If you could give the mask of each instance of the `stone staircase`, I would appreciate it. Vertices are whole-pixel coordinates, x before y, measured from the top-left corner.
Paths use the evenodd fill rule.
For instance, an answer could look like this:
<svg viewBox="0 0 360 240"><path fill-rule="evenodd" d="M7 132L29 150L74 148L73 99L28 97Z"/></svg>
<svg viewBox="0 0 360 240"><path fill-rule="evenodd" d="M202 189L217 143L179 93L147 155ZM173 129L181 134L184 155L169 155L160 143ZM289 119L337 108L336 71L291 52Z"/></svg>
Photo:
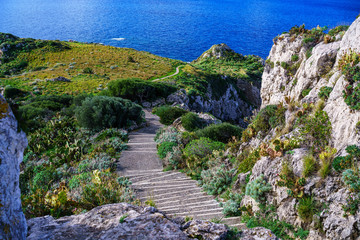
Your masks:
<svg viewBox="0 0 360 240"><path fill-rule="evenodd" d="M198 186L196 181L192 180L183 173L176 171L171 171L163 172L161 160L157 156L156 144L154 140L156 130L161 127L157 117L146 111L146 117L148 126L137 131L131 133L129 137L128 149L123 152L118 162L118 174L127 177L131 180L133 188L137 196L142 202L149 201L155 202L156 208L170 216L175 217L193 217L194 219L211 220L218 220L227 225L241 229L245 228L245 224L240 223L240 217L223 218L222 208L213 196L208 195Z"/></svg>

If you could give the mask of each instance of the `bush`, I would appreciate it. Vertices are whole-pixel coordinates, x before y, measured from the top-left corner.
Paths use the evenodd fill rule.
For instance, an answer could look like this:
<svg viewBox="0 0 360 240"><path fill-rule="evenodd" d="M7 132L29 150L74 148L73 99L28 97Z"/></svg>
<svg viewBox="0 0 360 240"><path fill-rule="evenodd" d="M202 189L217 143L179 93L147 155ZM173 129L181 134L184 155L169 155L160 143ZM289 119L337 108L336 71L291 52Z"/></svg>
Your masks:
<svg viewBox="0 0 360 240"><path fill-rule="evenodd" d="M86 74L93 74L94 72L91 68L87 67L84 69L83 68L83 73Z"/></svg>
<svg viewBox="0 0 360 240"><path fill-rule="evenodd" d="M172 142L162 142L162 143L158 145L158 154L161 159L164 159L166 156L168 152L172 152L173 147L178 145L176 144L178 143Z"/></svg>
<svg viewBox="0 0 360 240"><path fill-rule="evenodd" d="M291 56L291 59L293 62L298 61L299 57L297 54L295 54Z"/></svg>
<svg viewBox="0 0 360 240"><path fill-rule="evenodd" d="M19 97L22 97L28 93L17 88L9 86L7 86L4 91L4 97L7 99L15 99Z"/></svg>
<svg viewBox="0 0 360 240"><path fill-rule="evenodd" d="M271 185L266 182L262 173L261 175L251 182L248 183L246 187L245 195L247 195L251 197L256 201L258 202L262 202L266 201L265 194L267 192L271 190L272 189Z"/></svg>
<svg viewBox="0 0 360 240"><path fill-rule="evenodd" d="M344 171L342 175L342 180L347 186L350 191L358 193L360 192L360 185L359 170L355 171L352 169L348 169Z"/></svg>
<svg viewBox="0 0 360 240"><path fill-rule="evenodd" d="M303 138L307 142L309 146L313 146L316 149L321 148L319 149L323 149L326 145L328 145L332 130L331 123L328 116L326 112L321 110L317 110L319 111L316 111L314 116L312 116L308 117L306 121L302 127L301 127L300 131Z"/></svg>
<svg viewBox="0 0 360 240"><path fill-rule="evenodd" d="M243 195L230 193L229 200L227 201L221 205L223 208L223 214L228 217L233 216L240 216L242 212L242 211L240 207L241 200L242 202Z"/></svg>
<svg viewBox="0 0 360 240"><path fill-rule="evenodd" d="M134 78L130 79L122 79L111 81L108 85L108 90L112 96L119 97L132 100L137 102L150 101L156 100L156 99L161 97L165 98L172 93L176 91L176 87L163 83L152 82Z"/></svg>
<svg viewBox="0 0 360 240"><path fill-rule="evenodd" d="M201 158L203 158L210 154L215 150L220 150L224 148L225 147L224 143L214 141L208 138L202 137L199 139L197 139L190 142L184 149L183 153L186 158L189 158L195 156Z"/></svg>
<svg viewBox="0 0 360 240"><path fill-rule="evenodd" d="M245 173L252 170L252 169L255 164L260 158L260 150L258 149L256 149L250 152L246 151L245 151L240 155L238 161L240 161L239 165L238 170L240 173Z"/></svg>
<svg viewBox="0 0 360 240"><path fill-rule="evenodd" d="M220 165L222 166L215 167L207 170L202 170L201 175L202 181L201 179L202 186L207 193L211 195L219 195L223 192L230 186L232 182L232 178L235 171L235 169L227 170L226 169L224 164Z"/></svg>
<svg viewBox="0 0 360 240"><path fill-rule="evenodd" d="M195 131L195 130L203 128L204 124L203 120L196 114L191 112L189 112L185 114L181 117L182 126L188 131Z"/></svg>
<svg viewBox="0 0 360 240"><path fill-rule="evenodd" d="M310 92L312 89L310 88L306 89L304 89L301 94L303 96L301 97L306 97Z"/></svg>
<svg viewBox="0 0 360 240"><path fill-rule="evenodd" d="M174 121L176 119L189 112L181 108L176 107L164 106L163 106L156 109L155 114L159 116L160 118L160 123L167 125L171 125Z"/></svg>
<svg viewBox="0 0 360 240"><path fill-rule="evenodd" d="M334 169L338 172L342 172L343 170L348 169L350 168L352 164L352 160L350 155L346 156L339 156L335 158L334 159L332 165Z"/></svg>
<svg viewBox="0 0 360 240"><path fill-rule="evenodd" d="M239 139L241 136L243 129L240 127L233 125L229 123L222 123L220 124L213 124L208 126L203 129L197 131L196 134L197 136L202 137L210 138L212 140L227 143L231 140L233 136Z"/></svg>
<svg viewBox="0 0 360 240"><path fill-rule="evenodd" d="M317 212L316 203L312 196L308 196L310 197L304 197L300 199L297 208L298 214L300 218L307 222L311 222L314 214Z"/></svg>
<svg viewBox="0 0 360 240"><path fill-rule="evenodd" d="M75 110L76 117L79 121L79 125L86 128L98 131L107 128L116 128L129 127L132 121L139 123L142 121L143 114L142 109L139 105L135 104L130 101L115 97L97 96L87 98L83 101L82 105L77 107Z"/></svg>
<svg viewBox="0 0 360 240"><path fill-rule="evenodd" d="M326 100L329 98L331 91L332 93L333 88L331 87L324 86L320 88L320 92L318 94L319 98Z"/></svg>
<svg viewBox="0 0 360 240"><path fill-rule="evenodd" d="M335 148L326 147L324 151L319 154L319 157L321 162L321 166L319 170L319 174L322 178L326 178L330 172L331 170L331 165L333 158L337 151Z"/></svg>

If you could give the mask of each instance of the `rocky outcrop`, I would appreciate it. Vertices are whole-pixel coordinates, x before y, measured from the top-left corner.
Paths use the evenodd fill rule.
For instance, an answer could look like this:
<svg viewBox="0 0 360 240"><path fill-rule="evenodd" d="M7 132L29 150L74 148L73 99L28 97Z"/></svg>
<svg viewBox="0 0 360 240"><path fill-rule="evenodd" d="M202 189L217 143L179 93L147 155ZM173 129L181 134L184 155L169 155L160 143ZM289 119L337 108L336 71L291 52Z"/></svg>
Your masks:
<svg viewBox="0 0 360 240"><path fill-rule="evenodd" d="M225 239L228 229L222 224L216 224L206 221L196 220L185 223L181 221L178 223L168 218L162 213L152 207L145 207L135 206L125 203L117 203L98 207L88 212L83 214L60 218L56 220L50 216L36 218L28 220L28 240L66 240L71 239L75 240L92 239L102 239L106 240L119 239L188 239L197 238L213 240L218 240Z"/></svg>
<svg viewBox="0 0 360 240"><path fill-rule="evenodd" d="M360 120L360 111L352 111L344 101L343 92L347 84L338 65L339 59L351 50L360 52L360 17L349 27L342 39L340 35L336 36L337 41L330 43L321 42L312 48L303 43L304 37L300 35L294 38L294 35L286 34L281 35L271 49L263 75L262 88L261 87L262 108L270 104L277 104L281 102L285 102L285 97L299 103L310 102L317 102L319 99L318 95L320 88L325 86L333 88L324 108L328 115L332 124L332 144L339 150L349 145L360 142L360 137L354 130L357 124ZM308 95L304 97L304 90L310 91Z"/></svg>
<svg viewBox="0 0 360 240"><path fill-rule="evenodd" d="M331 43L327 43L320 39L318 43L310 46L305 43L303 35L283 34L277 38L268 58L264 73L261 91L262 103L262 108L270 104L283 104L287 109L285 114L286 122L292 117L294 122L298 116L295 111L289 110L293 104L293 109L300 109L304 103L318 103L323 100L324 110L327 114L332 125L332 133L329 145L337 149L336 156L343 155L345 147L354 144L360 146L360 135L355 126L360 122L360 111L351 109L344 101L343 92L349 84L338 64L343 55L352 51L360 52L360 17L350 27L344 35L339 34L335 37L336 41ZM252 168L250 182L263 175L266 182L272 186L272 190L266 193L266 201L276 207L276 214L281 221L285 221L295 226L309 229L310 233L307 239L360 239L360 210L358 209L351 214L345 214L343 206L349 206L349 198L352 194L344 184L339 173L332 171L326 177L322 178L315 173L302 179L305 183L293 191L303 191L303 195L299 196L289 195L289 188L279 186L280 177L282 166L286 161L288 168L294 173L294 179L299 179L303 176L304 165L303 160L311 151L305 145L279 157L262 156ZM294 136L300 136L296 126L285 135L281 136L281 131L271 131L263 138L254 138L248 143L243 143L239 153L246 147L257 148L261 147L262 142L269 143L271 139L279 138L281 140L288 139ZM311 196L316 204L317 214L308 222L300 218L298 209L301 197L306 196ZM242 201L242 206L251 206L254 211L259 210L258 203L249 196L245 196ZM331 87L332 90L328 97L321 100L319 94L321 87ZM239 175L238 184L243 184L245 174ZM319 167L323 164L318 162ZM316 153L311 153L316 157Z"/></svg>
<svg viewBox="0 0 360 240"><path fill-rule="evenodd" d="M18 132L17 122L10 108L1 95L0 96L0 179L1 177L0 186L0 239L25 239L26 233L26 221L21 206L19 183L19 179L20 169L19 165L22 161L23 157L23 152L28 143L25 134L22 132Z"/></svg>
<svg viewBox="0 0 360 240"><path fill-rule="evenodd" d="M209 87L207 92L205 96L195 95L197 96L188 96L185 90L180 90L168 96L167 102L172 103L174 105L179 105L183 108L189 110L199 112L205 112L213 114L216 117L222 120L227 121L231 121L235 122L244 127L245 125L244 118L251 115L254 107L240 97L240 93L238 91L233 85L229 84L227 90L221 97L217 98L212 93L211 87Z"/></svg>
<svg viewBox="0 0 360 240"><path fill-rule="evenodd" d="M227 56L229 52L234 52L230 47L223 43L219 44L217 44L212 46L209 50L205 51L199 58L194 61L195 62L203 60L207 58L217 58L215 59L223 58Z"/></svg>

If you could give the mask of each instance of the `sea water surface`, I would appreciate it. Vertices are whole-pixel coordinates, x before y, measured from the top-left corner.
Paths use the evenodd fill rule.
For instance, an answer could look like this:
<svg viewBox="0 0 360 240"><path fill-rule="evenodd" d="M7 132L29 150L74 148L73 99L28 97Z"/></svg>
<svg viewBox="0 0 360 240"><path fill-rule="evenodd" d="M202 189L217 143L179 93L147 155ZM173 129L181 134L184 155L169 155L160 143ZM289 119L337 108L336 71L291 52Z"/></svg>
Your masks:
<svg viewBox="0 0 360 240"><path fill-rule="evenodd" d="M254 54L266 58L272 45L272 38L296 25L305 24L308 29L318 25L333 27L344 24L351 24L360 12L360 0L10 0L0 0L0 32L7 32L22 37L46 39L74 40L78 41L102 43L119 47L127 47L150 52L166 57L189 61L196 59L200 54L214 44L225 43L237 52L245 54Z"/></svg>

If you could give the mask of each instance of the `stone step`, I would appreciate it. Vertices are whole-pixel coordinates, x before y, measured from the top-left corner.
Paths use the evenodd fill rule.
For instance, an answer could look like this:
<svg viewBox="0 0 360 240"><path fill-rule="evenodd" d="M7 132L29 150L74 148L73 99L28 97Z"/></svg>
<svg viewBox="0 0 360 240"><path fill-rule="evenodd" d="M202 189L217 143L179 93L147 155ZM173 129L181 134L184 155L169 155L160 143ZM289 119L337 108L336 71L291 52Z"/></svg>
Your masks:
<svg viewBox="0 0 360 240"><path fill-rule="evenodd" d="M204 193L199 191L198 193L190 194L187 195L186 198L179 198L178 196L174 196L166 198L158 199L156 201L157 206L163 206L163 207L167 206L171 206L177 204L177 205L191 203L197 203L197 202L213 200L210 196Z"/></svg>
<svg viewBox="0 0 360 240"><path fill-rule="evenodd" d="M239 230L243 230L247 229L246 224L244 223L238 223L240 224L228 225L227 223L228 226L236 228Z"/></svg>
<svg viewBox="0 0 360 240"><path fill-rule="evenodd" d="M218 204L215 200L211 199L213 200L198 201L200 202L190 203L186 203L175 205L169 205L165 206L160 204L157 206L159 210L165 211L168 210L176 208L193 207L200 207L204 205L215 204L215 203Z"/></svg>
<svg viewBox="0 0 360 240"><path fill-rule="evenodd" d="M171 215L176 214L177 216L182 215L188 216L192 215L196 216L205 214L214 213L216 214L219 213L223 216L222 209L221 207L216 207L218 208L208 209L200 210L196 210L190 211L192 210L186 210L181 212L173 213L164 211L167 215Z"/></svg>
<svg viewBox="0 0 360 240"><path fill-rule="evenodd" d="M180 184L178 184L171 182L169 184L165 184L159 185L161 184L149 185L132 185L133 188L145 191L164 190L168 190L179 189L189 187L187 188L192 188L197 187L197 185L193 183L184 181L184 183Z"/></svg>
<svg viewBox="0 0 360 240"><path fill-rule="evenodd" d="M176 178L175 180L171 180L154 182L141 182L135 183L131 186L138 188L156 187L163 186L178 186L186 184L192 184L197 186L197 181L188 179L183 180L181 179L177 180Z"/></svg>
<svg viewBox="0 0 360 240"><path fill-rule="evenodd" d="M230 226L230 225L234 225L241 224L241 218L239 217L227 217L229 218L225 218L221 219L221 222Z"/></svg>
<svg viewBox="0 0 360 240"><path fill-rule="evenodd" d="M177 191L169 192L165 191L155 192L157 193L149 192L137 192L137 196L139 196L140 200L145 200L149 197L150 197L155 200L155 204L157 199L158 200L171 197L181 197L185 196L189 194L198 193L202 191L198 188L194 188L192 189L186 189Z"/></svg>
<svg viewBox="0 0 360 240"><path fill-rule="evenodd" d="M143 147L148 146L146 147L151 147L155 149L156 149L156 145L158 145L154 142L148 141L150 142L131 142L127 143L127 146L132 146L130 147L136 146Z"/></svg>
<svg viewBox="0 0 360 240"><path fill-rule="evenodd" d="M156 155L157 151L153 150L133 150L131 151L132 155L134 153L155 153Z"/></svg>
<svg viewBox="0 0 360 240"><path fill-rule="evenodd" d="M135 191L141 193L149 193L155 197L153 198L157 198L157 196L161 196L164 194L170 194L174 193L175 194L181 192L181 193L194 192L201 192L201 188L200 190L197 186L178 186L180 187L166 188L147 189L141 189L143 188L136 189L135 187Z"/></svg>
<svg viewBox="0 0 360 240"><path fill-rule="evenodd" d="M215 212L201 213L197 214L189 213L182 213L172 214L168 214L168 216L177 217L193 217L194 219L207 220L211 220L215 218L217 219L223 217L223 213L222 212L218 212L214 211Z"/></svg>
<svg viewBox="0 0 360 240"><path fill-rule="evenodd" d="M197 206L193 206L191 207L187 205L171 208L166 209L160 208L158 209L168 214L173 214L181 212L189 212L198 211L209 210L220 209L221 212L224 209L218 206L220 205L216 203L212 203L212 204L201 204Z"/></svg>
<svg viewBox="0 0 360 240"><path fill-rule="evenodd" d="M134 183L137 182L146 182L144 181L152 182L168 180L173 179L180 179L178 178L184 179L188 179L185 175L185 174L178 172L161 172L163 173L159 173L150 175L146 175L135 177L128 178Z"/></svg>

